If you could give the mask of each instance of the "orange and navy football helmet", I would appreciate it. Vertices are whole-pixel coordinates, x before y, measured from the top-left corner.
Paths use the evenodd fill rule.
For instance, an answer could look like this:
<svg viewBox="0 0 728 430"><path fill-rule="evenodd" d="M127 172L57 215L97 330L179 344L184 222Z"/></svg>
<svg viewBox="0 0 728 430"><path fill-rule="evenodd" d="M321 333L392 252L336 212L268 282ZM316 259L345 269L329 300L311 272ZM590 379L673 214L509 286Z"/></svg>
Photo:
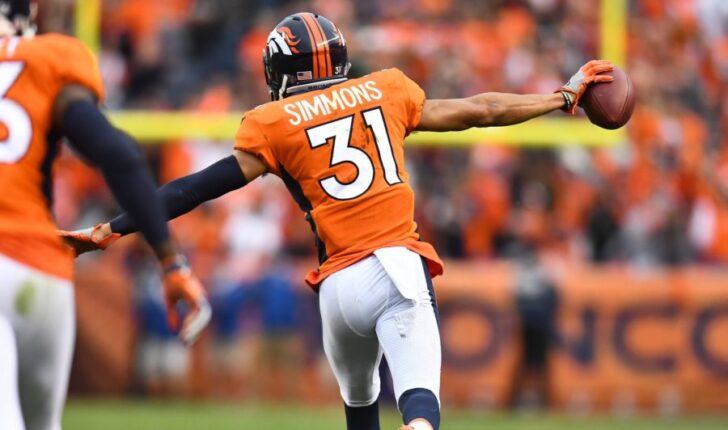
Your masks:
<svg viewBox="0 0 728 430"><path fill-rule="evenodd" d="M320 88L346 80L349 67L346 44L343 34L331 21L320 15L305 12L291 15L282 20L269 35L263 54L263 62L266 80L272 99L277 100L295 94Z"/></svg>
<svg viewBox="0 0 728 430"><path fill-rule="evenodd" d="M30 0L0 0L0 16L5 18L3 26L9 26L9 28L3 28L2 33L13 33L19 36L30 36L34 34L36 29L33 23L33 18L35 10L35 2Z"/></svg>

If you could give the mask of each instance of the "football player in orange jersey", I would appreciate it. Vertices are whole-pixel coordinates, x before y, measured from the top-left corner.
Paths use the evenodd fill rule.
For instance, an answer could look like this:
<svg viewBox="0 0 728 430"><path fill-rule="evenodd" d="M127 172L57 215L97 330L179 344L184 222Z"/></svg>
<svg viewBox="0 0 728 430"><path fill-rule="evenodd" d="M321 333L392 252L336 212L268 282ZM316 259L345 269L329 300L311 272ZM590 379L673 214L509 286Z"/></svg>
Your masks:
<svg viewBox="0 0 728 430"><path fill-rule="evenodd" d="M171 323L177 325L179 317L174 306L179 300L191 309L182 324L181 337L184 342L192 342L209 320L210 311L201 286L170 239L164 208L155 195L153 183L138 149L127 135L114 128L98 110L97 103L103 95L100 73L90 52L77 40L56 33L35 37L30 0L0 0L0 208L0 427L4 430L51 430L60 428L75 335L72 251L59 239L50 209L52 202L51 170L61 137L65 136L76 151L100 168L118 201L134 218L162 264L164 271L163 282ZM94 245L103 247L106 241Z"/></svg>
<svg viewBox="0 0 728 430"><path fill-rule="evenodd" d="M267 172L280 177L305 214L315 236L320 265L305 278L319 295L325 352L339 384L349 430L379 430L377 399L380 387L378 367L383 354L391 370L397 403L407 430L439 429L440 422L439 386L441 356L436 304L431 279L444 269L433 247L420 239L414 219L414 197L405 166L404 149L405 137L416 130L447 131L516 124L561 108L573 113L588 84L612 80L601 73L613 69L608 61L591 61L581 68L566 85L549 95L486 93L462 99L428 100L423 90L398 69L385 69L357 79L348 79L347 48L343 34L331 21L317 14L297 13L282 20L269 35L263 58L266 80L273 100L246 113L235 137L234 154L203 170L163 186L158 192L172 217L184 214L203 202L239 188ZM91 248L115 234L125 235L136 230L129 216L123 215L87 234L69 233L80 249Z"/></svg>

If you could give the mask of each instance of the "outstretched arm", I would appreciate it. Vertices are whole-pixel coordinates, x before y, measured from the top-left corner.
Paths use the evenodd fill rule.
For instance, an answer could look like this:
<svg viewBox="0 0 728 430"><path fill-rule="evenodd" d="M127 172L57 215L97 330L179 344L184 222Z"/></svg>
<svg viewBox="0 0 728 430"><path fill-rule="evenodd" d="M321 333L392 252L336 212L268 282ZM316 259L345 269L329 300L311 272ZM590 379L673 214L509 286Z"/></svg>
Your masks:
<svg viewBox="0 0 728 430"><path fill-rule="evenodd" d="M57 127L68 139L71 146L88 161L100 169L112 193L121 206L132 214L137 221L145 238L161 261L172 257L175 252L166 223L163 207L154 197L155 184L145 166L141 152L129 135L114 127L100 111L91 92L84 87L77 85L67 85L57 96L54 107L54 117Z"/></svg>
<svg viewBox="0 0 728 430"><path fill-rule="evenodd" d="M594 60L586 64L562 87L554 93L545 95L533 94L526 95L502 93L485 93L463 99L427 100L424 105L420 121L415 130L422 131L459 131L474 127L506 126L520 123L548 113L557 109L563 109L573 114L588 85L598 82L608 82L612 80L611 76L598 74L613 70L610 62Z"/></svg>
<svg viewBox="0 0 728 430"><path fill-rule="evenodd" d="M544 95L525 95L501 93L484 93L472 97L460 99L426 100L422 113L421 119L416 129L420 131L459 131L474 127L482 127L505 126L520 123L563 107L565 103L564 97L559 93Z"/></svg>
<svg viewBox="0 0 728 430"><path fill-rule="evenodd" d="M243 151L235 150L234 154L219 161L200 171L170 182L161 187L157 191L157 197L166 208L168 219L173 219L189 212L204 202L217 198L229 192L240 188L256 178L266 172L265 167L257 157ZM126 213L122 213L110 222L99 226L91 238L95 241L101 241L113 234L126 235L137 231L137 227L131 216Z"/></svg>

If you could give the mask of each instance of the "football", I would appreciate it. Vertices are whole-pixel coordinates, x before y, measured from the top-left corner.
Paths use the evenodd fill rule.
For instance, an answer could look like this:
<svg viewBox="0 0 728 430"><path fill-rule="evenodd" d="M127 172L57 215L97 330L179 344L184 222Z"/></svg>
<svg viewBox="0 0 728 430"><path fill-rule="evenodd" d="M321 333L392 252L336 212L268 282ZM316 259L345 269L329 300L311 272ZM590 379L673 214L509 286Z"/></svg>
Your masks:
<svg viewBox="0 0 728 430"><path fill-rule="evenodd" d="M635 104L635 92L633 84L628 75L621 69L615 66L613 71L607 73L615 78L612 82L595 84L588 87L579 104L584 110L590 121L597 126L607 129L617 129L625 125L632 115Z"/></svg>

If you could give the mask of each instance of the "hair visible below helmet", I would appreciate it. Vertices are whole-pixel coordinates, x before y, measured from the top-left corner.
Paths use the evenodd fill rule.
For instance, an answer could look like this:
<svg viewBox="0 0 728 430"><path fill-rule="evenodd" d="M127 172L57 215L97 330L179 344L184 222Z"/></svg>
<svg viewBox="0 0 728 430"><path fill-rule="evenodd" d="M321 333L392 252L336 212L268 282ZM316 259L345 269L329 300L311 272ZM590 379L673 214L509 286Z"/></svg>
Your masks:
<svg viewBox="0 0 728 430"><path fill-rule="evenodd" d="M35 34L36 29L33 23L33 17L35 9L35 4L30 0L0 0L0 17L5 18L0 31L3 35L31 36Z"/></svg>
<svg viewBox="0 0 728 430"><path fill-rule="evenodd" d="M323 16L305 12L291 15L282 20L269 35L263 54L263 62L266 80L272 99L276 100L295 94L331 85L345 80L349 69L346 44L343 34L332 22Z"/></svg>

